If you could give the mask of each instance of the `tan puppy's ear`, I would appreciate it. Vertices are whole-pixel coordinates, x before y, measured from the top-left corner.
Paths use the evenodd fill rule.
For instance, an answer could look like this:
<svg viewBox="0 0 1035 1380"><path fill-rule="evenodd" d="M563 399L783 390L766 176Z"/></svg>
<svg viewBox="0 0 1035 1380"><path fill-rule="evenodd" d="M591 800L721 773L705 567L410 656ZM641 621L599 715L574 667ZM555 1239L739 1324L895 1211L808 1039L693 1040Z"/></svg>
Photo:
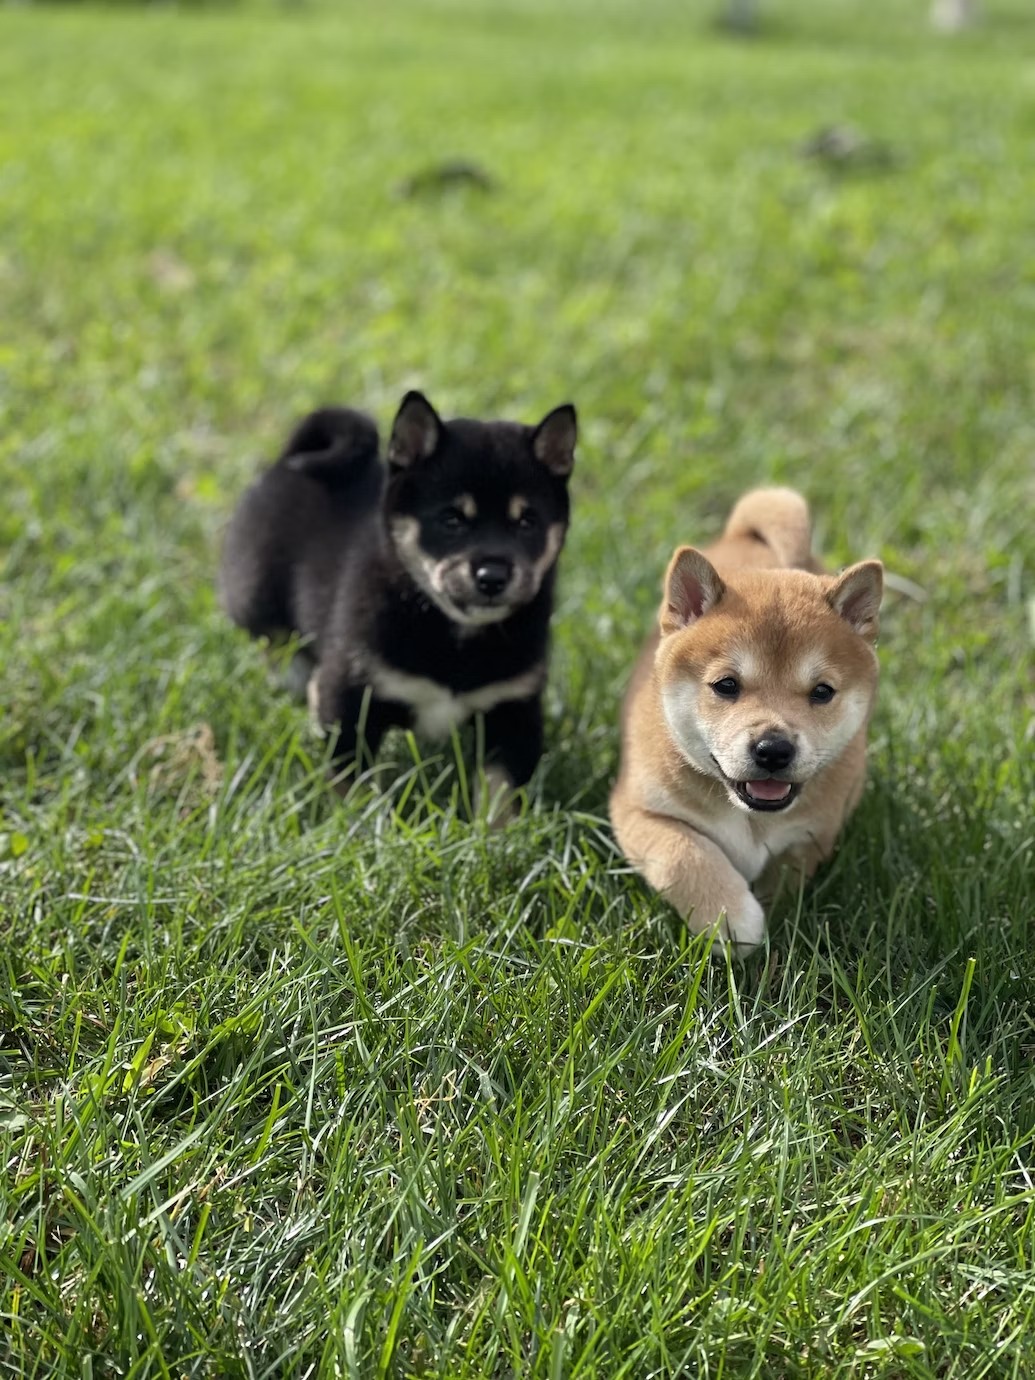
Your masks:
<svg viewBox="0 0 1035 1380"><path fill-rule="evenodd" d="M883 566L879 560L869 560L851 566L840 575L827 595L828 603L853 629L870 642L876 642L879 629L879 611L882 597L883 581Z"/></svg>
<svg viewBox="0 0 1035 1380"><path fill-rule="evenodd" d="M662 634L667 635L685 628L702 616L718 602L724 592L725 586L714 568L703 554L694 548L685 546L678 549L672 558L665 578L664 593L659 619Z"/></svg>
<svg viewBox="0 0 1035 1380"><path fill-rule="evenodd" d="M441 440L443 425L435 410L423 394L415 390L407 393L403 399L393 425L388 447L387 456L389 464L398 469L403 469L432 455Z"/></svg>

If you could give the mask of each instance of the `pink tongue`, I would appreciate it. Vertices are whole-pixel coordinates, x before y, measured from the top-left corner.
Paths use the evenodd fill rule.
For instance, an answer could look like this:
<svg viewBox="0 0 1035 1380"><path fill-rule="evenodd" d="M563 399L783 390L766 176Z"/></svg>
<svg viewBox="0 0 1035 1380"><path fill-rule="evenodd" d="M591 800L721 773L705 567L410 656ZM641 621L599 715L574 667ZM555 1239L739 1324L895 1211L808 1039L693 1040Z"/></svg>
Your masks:
<svg viewBox="0 0 1035 1380"><path fill-rule="evenodd" d="M748 794L757 799L775 801L784 799L791 792L791 784L773 779L744 782Z"/></svg>

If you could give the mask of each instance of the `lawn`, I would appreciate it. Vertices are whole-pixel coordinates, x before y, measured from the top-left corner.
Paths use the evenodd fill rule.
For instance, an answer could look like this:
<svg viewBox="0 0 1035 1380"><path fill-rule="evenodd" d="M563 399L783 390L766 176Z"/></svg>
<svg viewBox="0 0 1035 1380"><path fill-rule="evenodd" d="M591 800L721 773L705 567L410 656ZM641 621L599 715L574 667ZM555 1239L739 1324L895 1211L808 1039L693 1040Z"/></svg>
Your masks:
<svg viewBox="0 0 1035 1380"><path fill-rule="evenodd" d="M927 31L923 3L768 0L757 37L723 34L704 3L347 2L243 9L9 8L0 11L0 973L0 1373L10 1376L464 1378L1025 1377L1035 1373L1035 685L1032 674L1035 549L1035 26L1021 0L988 0L982 27L949 41ZM583 422L548 701L548 752L522 819L500 835L466 823L454 749L426 757L403 735L388 745L391 783L341 804L324 786L322 749L298 708L274 693L261 651L225 623L212 592L221 529L237 495L297 414L326 399L363 404L386 426L409 386L422 386L444 413L533 418L571 398ZM890 570L869 788L836 859L804 893L781 898L765 951L737 966L714 958L622 864L605 820L621 689L675 543L708 540L743 487L772 479L806 491L831 563L880 554ZM869 144L845 166L802 155L817 130L848 122ZM475 161L493 188L441 187L419 175L453 157Z"/></svg>

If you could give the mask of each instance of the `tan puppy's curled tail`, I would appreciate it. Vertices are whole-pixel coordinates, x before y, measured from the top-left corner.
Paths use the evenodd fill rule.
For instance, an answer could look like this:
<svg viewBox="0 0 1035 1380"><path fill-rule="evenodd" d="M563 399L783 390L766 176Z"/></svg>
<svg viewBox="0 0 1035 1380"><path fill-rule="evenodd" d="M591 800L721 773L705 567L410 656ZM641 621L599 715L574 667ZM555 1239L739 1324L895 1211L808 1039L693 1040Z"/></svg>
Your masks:
<svg viewBox="0 0 1035 1380"><path fill-rule="evenodd" d="M728 541L761 543L768 551L764 560L751 560L750 564L795 568L818 572L823 569L812 554L811 519L807 503L801 495L789 488L775 487L754 490L742 497L732 511L725 529L723 540Z"/></svg>

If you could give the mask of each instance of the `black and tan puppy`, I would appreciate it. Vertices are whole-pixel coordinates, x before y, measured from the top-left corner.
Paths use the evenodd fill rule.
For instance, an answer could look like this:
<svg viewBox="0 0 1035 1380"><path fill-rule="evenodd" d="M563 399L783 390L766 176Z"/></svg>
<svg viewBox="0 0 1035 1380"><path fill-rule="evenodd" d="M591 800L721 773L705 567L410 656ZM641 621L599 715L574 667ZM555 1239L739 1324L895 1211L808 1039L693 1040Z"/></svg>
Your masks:
<svg viewBox="0 0 1035 1380"><path fill-rule="evenodd" d="M399 407L383 464L374 422L348 409L322 409L300 423L279 460L246 492L229 526L221 575L222 600L231 618L255 636L303 635L309 702L321 724L338 730L337 756L344 769L362 749L373 758L387 728L405 726L439 739L477 712L483 714L487 782L492 799L528 781L542 752L541 692L545 682L555 569L569 521L568 481L574 462L576 415L570 404L556 408L537 427L502 421L442 420L424 396L411 391Z"/></svg>

